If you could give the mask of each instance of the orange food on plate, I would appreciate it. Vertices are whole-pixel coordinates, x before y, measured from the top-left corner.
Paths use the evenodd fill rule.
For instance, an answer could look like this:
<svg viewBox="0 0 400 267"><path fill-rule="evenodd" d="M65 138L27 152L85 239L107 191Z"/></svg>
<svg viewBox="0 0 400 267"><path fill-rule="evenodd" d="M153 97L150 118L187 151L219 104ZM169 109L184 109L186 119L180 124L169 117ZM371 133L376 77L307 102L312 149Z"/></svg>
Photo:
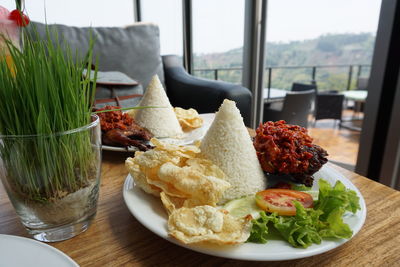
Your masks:
<svg viewBox="0 0 400 267"><path fill-rule="evenodd" d="M300 126L288 124L285 121L281 120L276 122L269 121L259 126L256 130L256 135L253 143L256 150L259 161L263 170L270 174L290 174L295 181L305 184L307 186L312 186L313 180L312 175L316 172L328 161L326 157L328 156L327 152L319 146L312 143L313 139L308 134L306 129Z"/></svg>
<svg viewBox="0 0 400 267"><path fill-rule="evenodd" d="M134 120L127 114L120 111L120 110L117 110L113 111L105 112L101 113L97 113L100 119L101 130L104 131L108 131L112 129L118 129L125 130L132 124ZM106 106L102 108L96 110L98 111L118 109L121 107L115 106Z"/></svg>

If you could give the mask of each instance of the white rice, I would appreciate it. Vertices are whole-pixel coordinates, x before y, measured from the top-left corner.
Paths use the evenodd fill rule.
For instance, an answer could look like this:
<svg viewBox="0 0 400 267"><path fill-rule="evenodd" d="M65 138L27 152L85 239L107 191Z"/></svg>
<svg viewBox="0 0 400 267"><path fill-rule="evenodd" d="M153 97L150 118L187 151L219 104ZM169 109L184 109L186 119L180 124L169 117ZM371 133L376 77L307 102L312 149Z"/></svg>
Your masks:
<svg viewBox="0 0 400 267"><path fill-rule="evenodd" d="M242 116L236 106L235 102L225 99L223 103L220 107L213 122L201 143L200 147L202 155L221 168L227 176L227 180L232 186L226 190L220 202L221 203L244 196L253 194L266 188L266 178L261 168L249 134L244 124Z"/></svg>
<svg viewBox="0 0 400 267"><path fill-rule="evenodd" d="M147 88L145 93L138 106L151 106L164 107L162 108L154 108L138 109L128 113L133 116L137 123L141 126L147 129L156 137L178 137L184 134L177 118L164 89L157 75L154 75L151 80Z"/></svg>

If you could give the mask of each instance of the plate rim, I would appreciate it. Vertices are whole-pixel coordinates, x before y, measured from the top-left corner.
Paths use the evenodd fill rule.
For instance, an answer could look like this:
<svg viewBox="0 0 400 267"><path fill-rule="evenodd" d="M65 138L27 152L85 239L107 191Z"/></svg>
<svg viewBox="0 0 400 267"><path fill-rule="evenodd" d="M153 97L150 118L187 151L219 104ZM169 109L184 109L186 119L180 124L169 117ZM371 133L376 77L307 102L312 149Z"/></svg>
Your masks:
<svg viewBox="0 0 400 267"><path fill-rule="evenodd" d="M31 238L21 236L5 234L0 234L0 239L2 238L18 240L18 242L26 242L43 248L61 257L67 262L71 264L71 266L79 267L78 263L73 260L72 258L62 251L50 245L36 240Z"/></svg>
<svg viewBox="0 0 400 267"><path fill-rule="evenodd" d="M169 236L166 228L164 231L157 229L155 225L148 224L144 218L143 214L139 214L128 203L128 194L135 185L132 177L129 173L124 182L122 190L125 204L132 215L137 220L146 228L154 234L174 244L184 248L204 254L214 256L230 259L250 261L277 261L299 259L313 256L321 254L341 246L355 237L362 228L365 222L367 214L367 209L365 200L357 187L347 178L341 173L329 165L325 165L320 169L332 173L335 175L336 179L342 181L346 186L350 185L351 189L355 191L360 198L360 204L361 210L358 210L359 216L359 223L352 229L353 233L352 237L348 239L339 239L334 241L334 243L325 240L325 246L310 252L307 249L297 248L299 253L292 255L285 253L263 258L256 253L251 258L250 255L242 255L234 253L227 254L223 251L213 250L203 246L195 244L185 244ZM246 244L263 245L269 245L265 244L246 243L232 246L228 246L228 248L237 248ZM139 188L135 188L142 193L147 195L157 201L156 197L146 193ZM320 245L314 244L311 246L320 246L324 243L324 239ZM272 242L273 240L268 241Z"/></svg>

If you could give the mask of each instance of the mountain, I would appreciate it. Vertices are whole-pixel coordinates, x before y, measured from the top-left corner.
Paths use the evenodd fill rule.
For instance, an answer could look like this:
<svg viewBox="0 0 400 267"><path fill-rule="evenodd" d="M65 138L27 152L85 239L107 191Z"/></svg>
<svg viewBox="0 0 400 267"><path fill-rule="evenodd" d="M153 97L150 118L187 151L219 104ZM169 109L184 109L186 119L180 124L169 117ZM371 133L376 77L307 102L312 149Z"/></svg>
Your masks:
<svg viewBox="0 0 400 267"><path fill-rule="evenodd" d="M271 87L290 89L291 83L296 81L303 82L310 82L312 69L310 66L327 65L370 65L372 59L375 37L372 33L361 33L359 34L327 34L314 39L284 43L267 42L266 47L266 68L272 67L272 78ZM223 69L236 68L240 70L218 70L218 79L231 82L241 83L242 52L243 48L237 48L222 53L196 54L194 57L194 69ZM349 66L342 67L331 67L317 68L316 75L316 80L319 88L323 90L343 90L347 85ZM215 71L196 71L195 75L208 78L214 78ZM353 68L352 86L354 88L358 67ZM361 76L369 76L369 67L362 67ZM273 68L273 67L297 66L300 68ZM265 86L269 76L265 75Z"/></svg>

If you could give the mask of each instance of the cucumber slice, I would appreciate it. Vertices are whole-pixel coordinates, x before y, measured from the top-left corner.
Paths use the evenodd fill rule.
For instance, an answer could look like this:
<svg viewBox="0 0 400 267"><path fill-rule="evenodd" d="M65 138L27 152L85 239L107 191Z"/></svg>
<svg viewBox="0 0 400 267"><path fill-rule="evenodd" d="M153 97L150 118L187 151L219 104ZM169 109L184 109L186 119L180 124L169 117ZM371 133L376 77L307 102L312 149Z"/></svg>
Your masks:
<svg viewBox="0 0 400 267"><path fill-rule="evenodd" d="M249 214L255 219L259 218L260 217L259 213L263 210L257 206L254 195L250 196L249 196L238 199L233 200L225 204L222 208L228 211L232 216L237 217L243 217Z"/></svg>

